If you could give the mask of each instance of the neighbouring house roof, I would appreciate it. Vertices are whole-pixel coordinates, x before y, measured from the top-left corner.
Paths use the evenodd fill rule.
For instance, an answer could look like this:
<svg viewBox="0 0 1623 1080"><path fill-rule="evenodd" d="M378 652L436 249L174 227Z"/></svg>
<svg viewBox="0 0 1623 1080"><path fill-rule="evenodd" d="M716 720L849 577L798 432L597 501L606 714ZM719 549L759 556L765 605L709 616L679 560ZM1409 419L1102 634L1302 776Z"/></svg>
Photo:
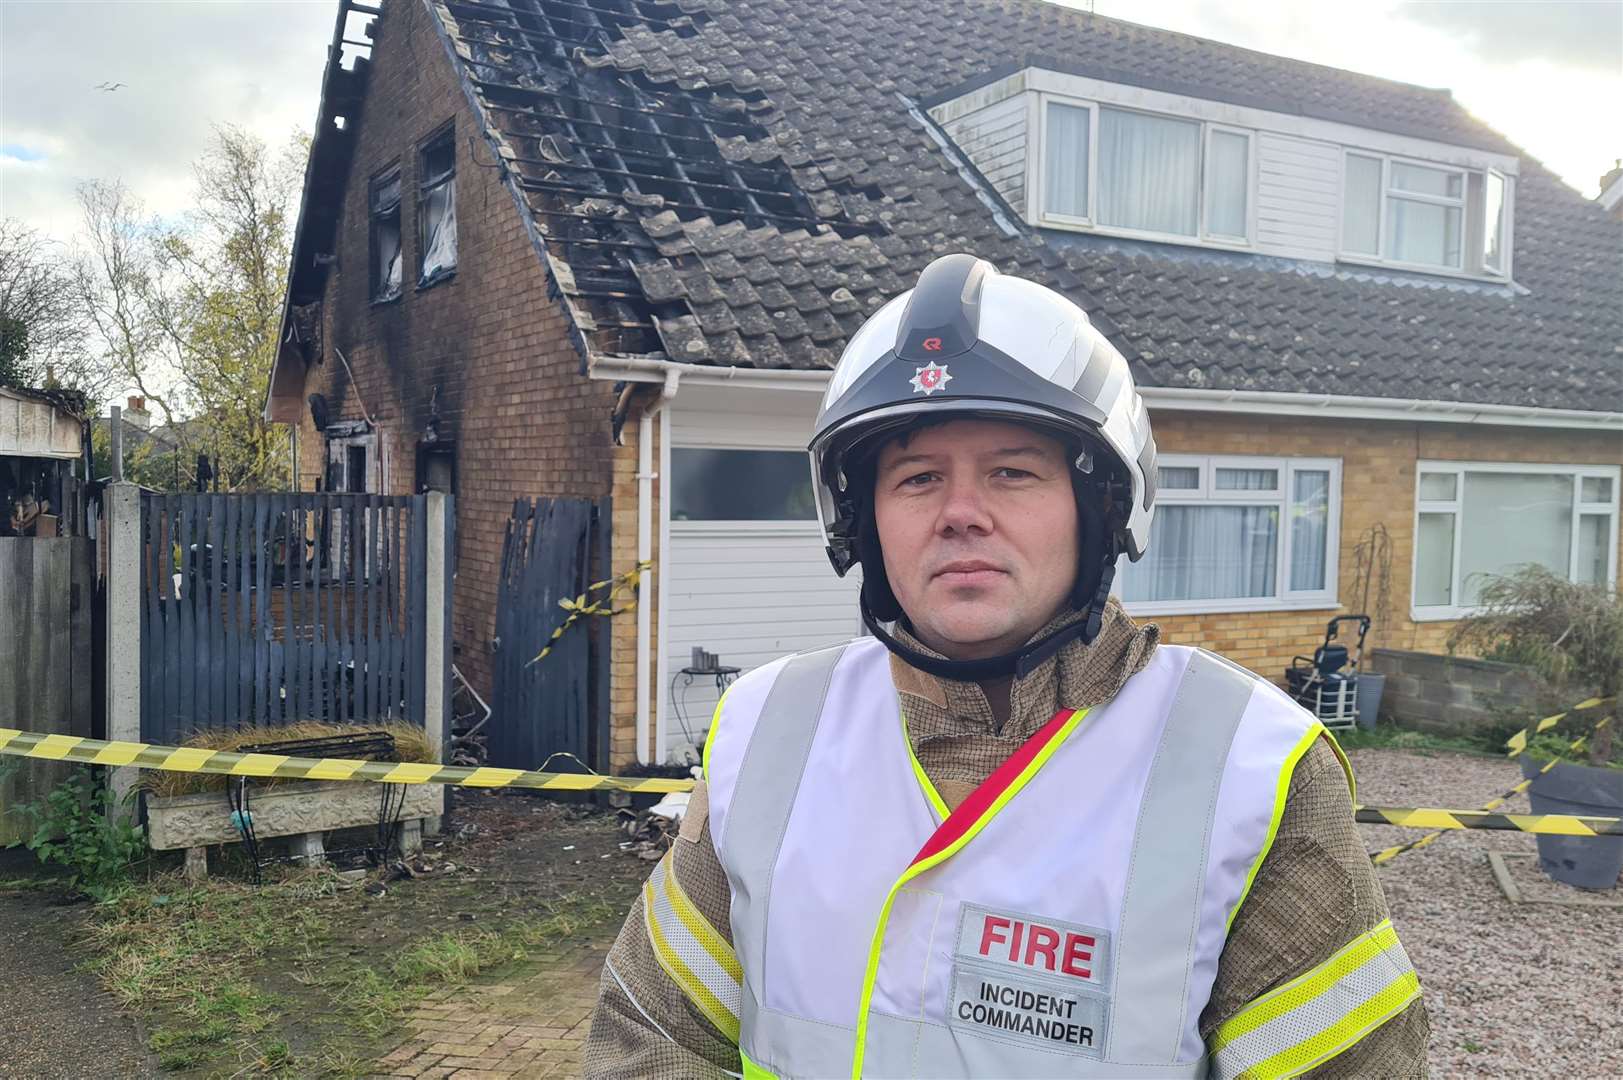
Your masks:
<svg viewBox="0 0 1623 1080"><path fill-rule="evenodd" d="M1282 58L1030 0L895 3L890 0L423 0L444 39L564 302L588 359L621 354L760 368L828 369L857 325L940 254L966 249L1069 294L1116 343L1146 386L1336 394L1602 411L1623 409L1623 227L1458 105L1450 94ZM1143 244L1051 244L1014 214L925 120L920 105L1031 65L1519 156L1513 287Z"/></svg>
<svg viewBox="0 0 1623 1080"><path fill-rule="evenodd" d="M71 390L0 386L0 457L39 457L72 460L83 453L84 414L88 409L88 400L83 393Z"/></svg>

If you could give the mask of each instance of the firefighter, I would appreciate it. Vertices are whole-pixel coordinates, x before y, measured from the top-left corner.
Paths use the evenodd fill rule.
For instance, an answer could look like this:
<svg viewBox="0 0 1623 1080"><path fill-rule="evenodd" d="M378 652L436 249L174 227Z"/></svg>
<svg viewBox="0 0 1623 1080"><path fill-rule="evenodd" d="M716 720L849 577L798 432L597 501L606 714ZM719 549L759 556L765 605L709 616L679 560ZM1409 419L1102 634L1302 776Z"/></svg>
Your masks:
<svg viewBox="0 0 1623 1080"><path fill-rule="evenodd" d="M1109 594L1117 559L1144 556L1156 505L1156 452L1144 404L1123 358L1069 299L962 253L941 258L854 334L832 376L809 450L820 521L836 574L861 567L861 612L871 637L773 662L742 677L723 698L708 734L703 774L673 847L656 867L606 961L585 1064L595 1076L1153 1076L1424 1075L1428 1025L1416 979L1352 821L1351 772L1323 726L1272 685L1211 652L1160 643L1157 626L1135 624Z"/></svg>

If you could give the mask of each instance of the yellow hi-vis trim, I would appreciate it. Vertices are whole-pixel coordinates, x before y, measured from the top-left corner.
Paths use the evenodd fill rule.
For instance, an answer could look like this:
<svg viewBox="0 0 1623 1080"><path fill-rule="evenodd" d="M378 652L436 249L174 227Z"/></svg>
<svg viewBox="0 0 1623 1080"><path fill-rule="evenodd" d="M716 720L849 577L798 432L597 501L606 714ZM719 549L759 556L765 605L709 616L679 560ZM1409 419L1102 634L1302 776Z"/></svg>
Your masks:
<svg viewBox="0 0 1623 1080"><path fill-rule="evenodd" d="M776 1075L754 1063L747 1055L740 1051L740 1055L742 1066L742 1075L745 1080L778 1080Z"/></svg>
<svg viewBox="0 0 1623 1080"><path fill-rule="evenodd" d="M1262 996L1217 1029L1209 1046L1213 1077L1222 1080L1261 1080L1295 1076L1337 1055L1407 1006L1420 993L1418 979L1388 919L1344 947L1319 966Z"/></svg>
<svg viewBox="0 0 1623 1080"><path fill-rule="evenodd" d="M687 961L669 935L686 933L687 927L679 917L673 926L660 918L659 912L674 890L679 891L668 863L671 857L667 855L644 886L643 894L645 925L657 962L683 993L723 1035L736 1045L740 1036L740 1022L737 1009L728 1005L708 983ZM690 952L701 965L707 957L717 964L722 977L735 979L735 999L738 965L734 957L730 968L725 966L702 939L691 938L685 943L691 946Z"/></svg>
<svg viewBox="0 0 1623 1080"><path fill-rule="evenodd" d="M1323 725L1315 721L1288 754L1281 767L1276 779L1273 804L1269 823L1263 843L1247 874L1239 896L1229 913L1225 927L1225 935L1229 931L1253 885L1256 875L1275 842L1284 811L1288 786L1298 761L1309 750L1320 735L1327 733Z"/></svg>
<svg viewBox="0 0 1623 1080"><path fill-rule="evenodd" d="M901 715L902 736L912 770L922 791L937 814L938 824L945 821L951 812L918 760L914 751L907 725L905 714Z"/></svg>
<svg viewBox="0 0 1623 1080"><path fill-rule="evenodd" d="M928 857L910 865L891 887L881 908L871 944L859 1004L852 1072L853 1080L861 1077L870 1006L876 984L882 946L890 912L897 894L907 882L953 856L971 841L1015 796L1071 736L1090 710L1075 711L1053 738L1037 752L1026 766L994 800L990 807L948 846Z"/></svg>
<svg viewBox="0 0 1623 1080"><path fill-rule="evenodd" d="M664 890L673 910L688 932L735 982L741 982L743 977L741 967L732 948L701 914L677 882L673 863L664 873Z"/></svg>
<svg viewBox="0 0 1623 1080"><path fill-rule="evenodd" d="M731 689L730 685L721 695L714 710L710 727L706 735L705 744L701 751L701 774L707 782L710 776L710 767L711 753L718 729L721 712L727 696Z"/></svg>

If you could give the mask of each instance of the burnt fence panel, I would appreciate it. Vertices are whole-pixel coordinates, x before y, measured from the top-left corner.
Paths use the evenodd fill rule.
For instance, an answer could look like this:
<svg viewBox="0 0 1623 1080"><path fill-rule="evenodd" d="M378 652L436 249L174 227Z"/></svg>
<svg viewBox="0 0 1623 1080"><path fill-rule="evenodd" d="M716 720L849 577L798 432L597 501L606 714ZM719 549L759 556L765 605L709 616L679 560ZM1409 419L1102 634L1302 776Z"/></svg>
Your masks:
<svg viewBox="0 0 1623 1080"><path fill-rule="evenodd" d="M342 723L399 720L422 725L426 497L323 493L211 494L142 494L141 721L143 740L173 744L197 732L317 720Z"/></svg>

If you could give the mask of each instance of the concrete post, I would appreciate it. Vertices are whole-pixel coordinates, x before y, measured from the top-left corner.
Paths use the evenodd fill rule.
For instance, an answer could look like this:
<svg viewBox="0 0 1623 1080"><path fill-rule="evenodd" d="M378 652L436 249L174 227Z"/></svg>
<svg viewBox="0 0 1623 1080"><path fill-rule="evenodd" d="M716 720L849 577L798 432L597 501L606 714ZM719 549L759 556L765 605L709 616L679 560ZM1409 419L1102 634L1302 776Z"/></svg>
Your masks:
<svg viewBox="0 0 1623 1080"><path fill-rule="evenodd" d="M141 509L139 485L117 481L106 488L103 501L107 544L106 618L107 664L106 694L107 736L110 740L141 741ZM126 766L111 770L111 788L119 809L125 809L124 799L139 779L139 769Z"/></svg>
<svg viewBox="0 0 1623 1080"><path fill-rule="evenodd" d="M437 760L444 761L449 738L448 723L450 688L450 621L452 597L452 518L452 500L444 492L431 491L426 494L426 571L424 690L424 732L429 744L437 749ZM441 820L437 815L425 820L426 831L431 835L438 835Z"/></svg>

